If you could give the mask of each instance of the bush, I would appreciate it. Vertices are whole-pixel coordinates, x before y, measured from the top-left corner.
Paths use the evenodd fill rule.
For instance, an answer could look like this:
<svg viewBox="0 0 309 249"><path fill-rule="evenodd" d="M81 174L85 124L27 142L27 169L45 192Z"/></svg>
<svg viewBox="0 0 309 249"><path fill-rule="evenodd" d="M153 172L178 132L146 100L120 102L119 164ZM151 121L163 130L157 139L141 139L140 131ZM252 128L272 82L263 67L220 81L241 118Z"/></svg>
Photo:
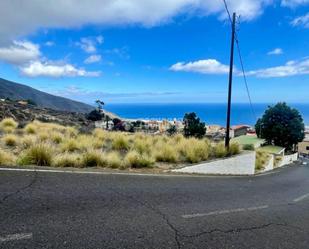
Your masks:
<svg viewBox="0 0 309 249"><path fill-rule="evenodd" d="M178 161L178 154L176 150L171 145L166 143L161 142L159 143L158 143L155 149L155 157L156 161L174 163Z"/></svg>
<svg viewBox="0 0 309 249"><path fill-rule="evenodd" d="M242 146L243 150L247 150L254 151L255 149L254 145L252 144L245 144L244 146L243 144L243 148Z"/></svg>
<svg viewBox="0 0 309 249"><path fill-rule="evenodd" d="M35 145L36 139L37 141L36 136L32 135L27 135L23 137L22 137L21 141L22 147L26 149L33 145L34 143Z"/></svg>
<svg viewBox="0 0 309 249"><path fill-rule="evenodd" d="M122 161L119 153L117 152L111 152L106 155L106 157L107 165L112 168L120 168L122 165Z"/></svg>
<svg viewBox="0 0 309 249"><path fill-rule="evenodd" d="M24 129L27 134L36 134L37 130L36 124L35 126L33 123L31 123L27 125L26 126Z"/></svg>
<svg viewBox="0 0 309 249"><path fill-rule="evenodd" d="M146 138L136 138L134 141L134 142L133 146L136 151L141 154L151 154L151 152L153 144L151 143L151 139L144 137Z"/></svg>
<svg viewBox="0 0 309 249"><path fill-rule="evenodd" d="M79 148L79 146L76 140L77 139L70 138L65 140L61 143L61 148L63 152L73 152L78 150Z"/></svg>
<svg viewBox="0 0 309 249"><path fill-rule="evenodd" d="M79 155L75 154L64 153L64 154L57 155L52 165L56 167L81 167L81 159Z"/></svg>
<svg viewBox="0 0 309 249"><path fill-rule="evenodd" d="M260 170L264 169L267 162L269 161L269 157L271 156L265 152L263 152L259 150L257 150L256 155L256 161L255 168L256 170Z"/></svg>
<svg viewBox="0 0 309 249"><path fill-rule="evenodd" d="M50 136L52 142L54 142L56 144L60 144L63 140L63 135L61 133L57 132L52 132Z"/></svg>
<svg viewBox="0 0 309 249"><path fill-rule="evenodd" d="M14 160L14 156L0 149L0 166L5 166L14 164L15 158Z"/></svg>
<svg viewBox="0 0 309 249"><path fill-rule="evenodd" d="M93 150L88 150L83 154L82 161L82 166L87 167L96 167L100 166L103 167L107 166L107 160L105 160L103 156L101 151Z"/></svg>
<svg viewBox="0 0 309 249"><path fill-rule="evenodd" d="M231 143L229 147L228 155L229 154L230 155L235 155L240 153L240 147L238 143Z"/></svg>
<svg viewBox="0 0 309 249"><path fill-rule="evenodd" d="M12 147L17 145L18 141L18 139L16 135L11 134L4 136L2 139L5 145L9 146L13 146Z"/></svg>
<svg viewBox="0 0 309 249"><path fill-rule="evenodd" d="M185 160L191 163L196 163L207 160L209 158L210 152L210 145L208 141L205 141L192 138L193 139L186 140L179 146L181 146L180 151L185 158Z"/></svg>
<svg viewBox="0 0 309 249"><path fill-rule="evenodd" d="M10 118L7 118L3 119L0 123L0 130L6 133L11 133L17 128L18 124L14 119Z"/></svg>
<svg viewBox="0 0 309 249"><path fill-rule="evenodd" d="M154 163L155 162L153 158L147 155L138 153L137 151L132 151L128 152L124 160L126 165L133 168L139 168L152 167L152 166Z"/></svg>
<svg viewBox="0 0 309 249"><path fill-rule="evenodd" d="M31 165L46 166L50 166L52 163L52 158L54 155L54 151L52 147L50 145L46 144L40 143L41 144L33 145L28 149L22 153L18 159L18 164L23 165Z"/></svg>
<svg viewBox="0 0 309 249"><path fill-rule="evenodd" d="M227 155L227 151L225 147L224 143L218 143L214 148L214 156L218 158L221 158L226 156Z"/></svg>
<svg viewBox="0 0 309 249"><path fill-rule="evenodd" d="M95 109L95 110L92 111L88 114L87 114L86 118L89 120L94 121L98 121L102 120L103 115L102 115L100 111Z"/></svg>
<svg viewBox="0 0 309 249"><path fill-rule="evenodd" d="M121 134L116 134L116 135L113 139L112 144L112 148L116 150L128 150L130 146L128 139L123 135Z"/></svg>

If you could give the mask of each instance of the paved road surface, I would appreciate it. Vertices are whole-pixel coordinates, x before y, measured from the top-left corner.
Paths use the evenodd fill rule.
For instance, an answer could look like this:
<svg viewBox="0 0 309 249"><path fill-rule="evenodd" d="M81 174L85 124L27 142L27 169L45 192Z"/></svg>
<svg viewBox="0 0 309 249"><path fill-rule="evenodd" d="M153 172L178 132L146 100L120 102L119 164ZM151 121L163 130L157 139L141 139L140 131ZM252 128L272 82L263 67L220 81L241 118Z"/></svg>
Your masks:
<svg viewBox="0 0 309 249"><path fill-rule="evenodd" d="M272 174L255 177L175 177L79 174L61 173L25 172L0 171L0 248L171 248L272 248L304 248L309 249L309 165L298 166L281 169Z"/></svg>

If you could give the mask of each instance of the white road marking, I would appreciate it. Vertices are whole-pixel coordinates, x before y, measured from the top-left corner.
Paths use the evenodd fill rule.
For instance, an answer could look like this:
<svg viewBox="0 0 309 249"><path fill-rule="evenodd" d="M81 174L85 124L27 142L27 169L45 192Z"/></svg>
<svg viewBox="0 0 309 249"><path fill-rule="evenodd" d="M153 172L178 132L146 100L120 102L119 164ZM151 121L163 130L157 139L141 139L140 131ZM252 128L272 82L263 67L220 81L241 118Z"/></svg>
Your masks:
<svg viewBox="0 0 309 249"><path fill-rule="evenodd" d="M306 194L301 196L293 200L293 202L298 202L302 201L307 198L309 197L309 193Z"/></svg>
<svg viewBox="0 0 309 249"><path fill-rule="evenodd" d="M17 234L13 234L2 237L0 237L0 242L4 242L13 241L27 239L32 239L33 235L32 233L19 233Z"/></svg>
<svg viewBox="0 0 309 249"><path fill-rule="evenodd" d="M146 173L125 172L113 172L93 171L72 170L60 170L48 169L28 168L1 168L0 166L0 171L10 171L31 172L36 172L55 173L59 173L80 174L87 174L108 175L115 175L136 176L145 176L154 177L152 176L159 177L187 177L208 178L230 178L247 177L245 176L223 176L199 175L193 175L177 174L179 175L173 174L166 174Z"/></svg>
<svg viewBox="0 0 309 249"><path fill-rule="evenodd" d="M239 208L235 209L223 210L214 211L206 213L200 213L192 214L182 215L182 218L188 219L192 218L208 216L219 215L233 213L249 211L254 211L262 209L265 209L269 207L268 205L263 205L265 206L260 206L245 208Z"/></svg>

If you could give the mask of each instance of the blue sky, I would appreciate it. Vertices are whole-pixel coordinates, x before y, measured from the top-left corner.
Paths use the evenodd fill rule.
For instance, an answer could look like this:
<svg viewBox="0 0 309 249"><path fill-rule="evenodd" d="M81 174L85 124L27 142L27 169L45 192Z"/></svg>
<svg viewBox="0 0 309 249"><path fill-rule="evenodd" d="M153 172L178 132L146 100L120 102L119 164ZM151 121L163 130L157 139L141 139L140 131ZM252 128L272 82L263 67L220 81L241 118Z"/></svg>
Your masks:
<svg viewBox="0 0 309 249"><path fill-rule="evenodd" d="M175 0L168 2L161 0L153 1L128 0L108 1L48 0L43 4L35 0L24 1L6 0L0 3L0 20L2 24L0 30L0 59L1 77L28 85L50 93L90 103L99 98L108 103L151 102L226 102L230 43L230 26L221 0ZM309 99L309 0L303 0L230 0L226 0L230 10L240 14L237 30L245 68L248 75L248 82L253 102L273 103L279 101L286 101L292 103L307 103ZM235 53L235 71L233 93L233 102L248 102L237 53ZM24 10L18 15L13 15L16 8Z"/></svg>

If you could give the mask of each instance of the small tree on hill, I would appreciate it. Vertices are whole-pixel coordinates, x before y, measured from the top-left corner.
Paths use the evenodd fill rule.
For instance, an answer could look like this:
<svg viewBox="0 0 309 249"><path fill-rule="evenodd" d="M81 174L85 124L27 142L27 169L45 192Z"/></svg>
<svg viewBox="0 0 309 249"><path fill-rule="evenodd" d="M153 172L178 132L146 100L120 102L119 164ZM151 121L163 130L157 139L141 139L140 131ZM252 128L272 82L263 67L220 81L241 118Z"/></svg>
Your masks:
<svg viewBox="0 0 309 249"><path fill-rule="evenodd" d="M304 132L305 128L302 117L299 112L295 109L290 107L285 103L279 103L274 106L267 109L262 117L257 122L255 126L256 132L259 138L265 139L268 144L271 144L284 147L288 149L292 149L296 144L304 139Z"/></svg>
<svg viewBox="0 0 309 249"><path fill-rule="evenodd" d="M194 112L190 113L186 113L183 119L184 125L184 136L187 137L193 136L196 137L200 138L204 136L206 134L206 130L205 123L200 121L200 120Z"/></svg>

